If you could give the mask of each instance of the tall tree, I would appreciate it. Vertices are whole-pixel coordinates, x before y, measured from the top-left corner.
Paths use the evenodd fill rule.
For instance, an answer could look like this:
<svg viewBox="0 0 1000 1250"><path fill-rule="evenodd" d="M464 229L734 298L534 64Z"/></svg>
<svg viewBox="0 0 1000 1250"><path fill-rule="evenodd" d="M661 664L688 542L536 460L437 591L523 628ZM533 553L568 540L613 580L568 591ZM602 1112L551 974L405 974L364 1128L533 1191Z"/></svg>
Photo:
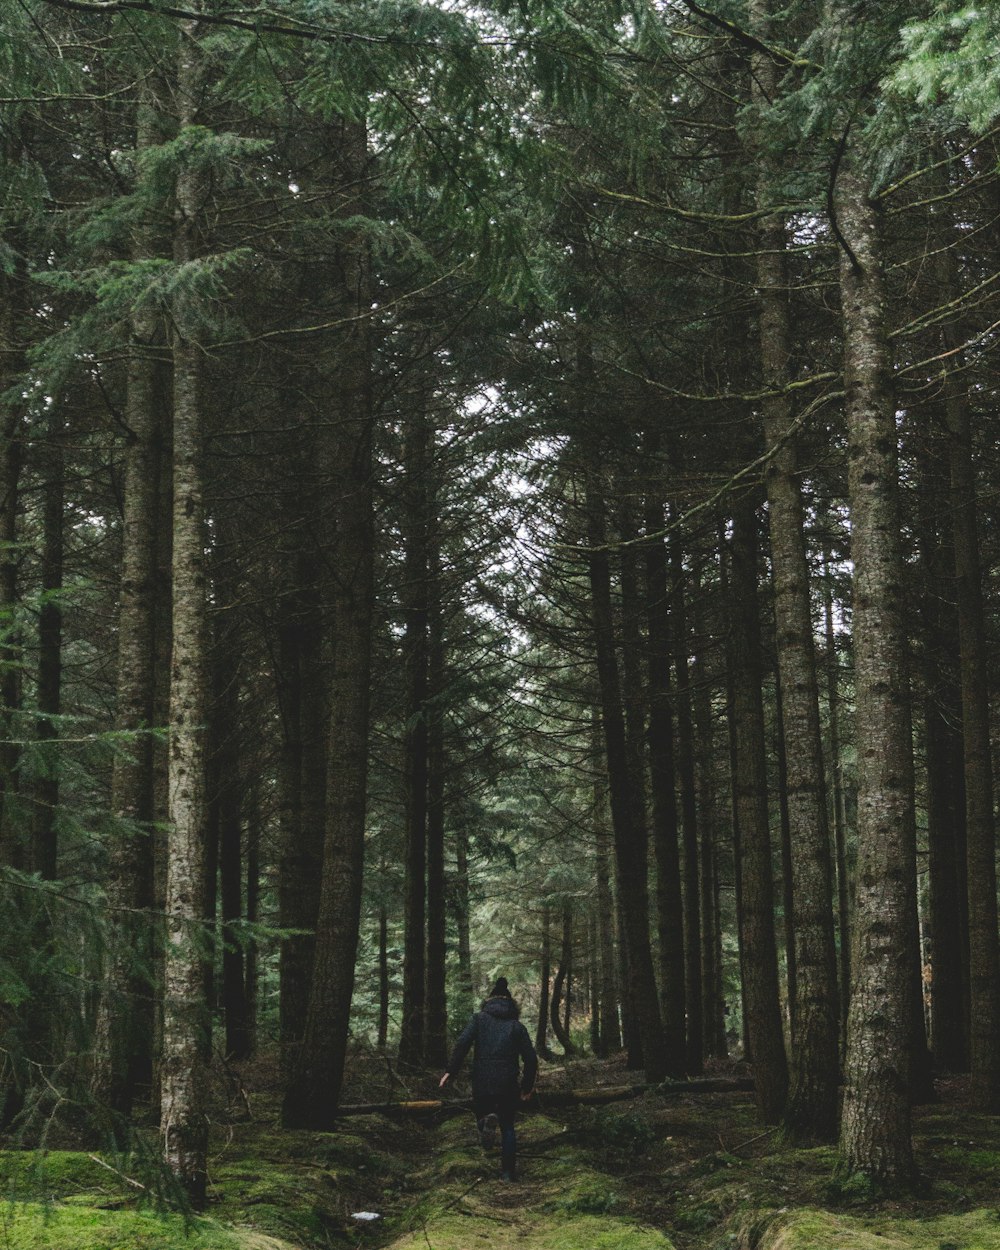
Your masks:
<svg viewBox="0 0 1000 1250"><path fill-rule="evenodd" d="M334 541L326 555L333 573L332 611L334 640L330 692L331 711L326 821L321 890L309 1008L301 1047L284 1103L284 1117L289 1126L331 1129L343 1080L360 924L368 768L373 612L373 416L371 386L370 269L364 238L349 232L337 257L336 275L348 327L338 343L340 388L327 430L324 465L334 500ZM360 197L368 175L367 130L362 123L344 121L340 127L340 150L354 195ZM363 207L357 198L348 206Z"/></svg>
<svg viewBox="0 0 1000 1250"><path fill-rule="evenodd" d="M765 472L774 588L774 609L787 808L793 884L795 993L790 1087L783 1123L795 1135L833 1141L837 1131L839 1074L838 1051L839 1018L832 897L832 874L807 555L792 408L788 390L791 340L783 216L773 210L778 184L774 160L761 144L758 186L760 217L757 265L760 299L759 326L763 391L761 410L768 460ZM765 113L777 96L777 71L772 56L758 52L752 67L752 94L759 112ZM770 0L753 0L752 16L755 32L765 43L771 34Z"/></svg>
<svg viewBox="0 0 1000 1250"><path fill-rule="evenodd" d="M204 400L198 313L193 291L180 287L172 307L173 410L172 641L170 694L169 801L166 895L167 938L164 972L164 1022L161 1073L161 1127L166 1161L196 1206L204 1204L207 1180L206 1062L210 1043L210 1019L205 998L199 927L203 920L206 822L204 727L207 721L206 540L203 484ZM203 245L200 238L207 177L194 141L202 116L206 72L200 45L204 28L195 17L179 23L176 84L180 141L188 145L176 179L174 257L178 267L195 266Z"/></svg>
<svg viewBox="0 0 1000 1250"><path fill-rule="evenodd" d="M914 1173L910 1128L909 1086L912 1045L912 993L910 934L915 913L915 840L912 755L904 619L904 578L899 535L897 437L885 314L886 301L879 225L863 169L853 152L839 171L834 202L842 241L840 262L850 499L858 788L858 858L852 952L852 979L840 1148L845 1168L888 1183L909 1183ZM846 5L831 9L836 37L847 39L850 15Z"/></svg>
<svg viewBox="0 0 1000 1250"><path fill-rule="evenodd" d="M758 606L758 524L754 494L747 493L737 501L734 517L731 556L733 626L731 646L735 748L734 794L739 842L741 961L744 1008L759 1110L766 1124L779 1122L784 1110L788 1086L788 1072L780 1012L767 791L760 629Z"/></svg>

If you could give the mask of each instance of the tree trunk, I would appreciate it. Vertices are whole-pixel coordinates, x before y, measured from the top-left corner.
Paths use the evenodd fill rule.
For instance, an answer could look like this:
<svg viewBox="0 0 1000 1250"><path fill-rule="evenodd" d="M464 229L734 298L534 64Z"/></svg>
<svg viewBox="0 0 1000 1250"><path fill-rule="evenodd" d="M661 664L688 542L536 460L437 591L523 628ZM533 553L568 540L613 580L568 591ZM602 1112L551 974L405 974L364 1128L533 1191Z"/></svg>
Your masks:
<svg viewBox="0 0 1000 1250"><path fill-rule="evenodd" d="M905 601L897 492L897 437L885 321L885 295L876 217L861 173L849 165L839 173L835 202L841 232L852 250L840 256L849 450L849 494L852 539L858 801L858 859L852 953L852 984L840 1146L845 1170L890 1183L909 1183L913 1177L909 1098L913 1014L910 937L915 915L915 841L909 696L904 625ZM850 19L836 7L842 23Z"/></svg>
<svg viewBox="0 0 1000 1250"><path fill-rule="evenodd" d="M116 827L110 840L107 891L109 928L104 981L95 1027L93 1089L97 1102L128 1117L138 1083L151 1083L154 1022L154 925L147 914L154 905L154 743L150 732L156 720L156 624L158 611L157 534L159 529L164 431L170 421L171 373L165 354L165 334L160 318L143 310L132 314L125 405L126 437L122 494L122 561L119 584L116 731L128 738L113 760L110 803ZM136 147L142 153L154 146L161 134L156 100L147 87L138 109ZM137 259L153 258L162 250L148 228L138 231L133 250Z"/></svg>
<svg viewBox="0 0 1000 1250"><path fill-rule="evenodd" d="M736 673L738 658L742 658L742 648L737 642L736 626L731 625L726 634L726 697L732 837L732 858L734 899L739 962L741 971L739 987L742 1028L741 1041L744 1061L752 1062L746 982L742 974L745 957L744 947L743 882L740 819L741 810L740 787L741 761L738 746L740 722L737 712L737 686ZM728 617L732 615L737 596L731 569L733 557L724 532L724 526L720 525L718 538L720 558L720 586Z"/></svg>
<svg viewBox="0 0 1000 1250"><path fill-rule="evenodd" d="M436 490L431 476L428 492L428 670L429 684L427 709L428 739L426 1020L425 1059L428 1065L438 1069L444 1068L448 1058L448 1023L446 982L447 926L445 862L445 724L444 720L445 656L441 595L442 572L439 545ZM432 453L431 475L435 472Z"/></svg>
<svg viewBox="0 0 1000 1250"><path fill-rule="evenodd" d="M599 976L600 960L597 921L596 913L592 912L587 916L587 947L586 988L587 1006L589 1014L590 1051L596 1056L601 1055L601 1003L599 993Z"/></svg>
<svg viewBox="0 0 1000 1250"><path fill-rule="evenodd" d="M564 907L563 912L562 943L559 963L552 989L550 1009L550 1019L554 1035L563 1049L565 1059L574 1057L577 1052L569 1033L570 1005L570 981L572 973L573 943L573 915L570 907ZM560 1009L565 1006L565 1019L561 1018Z"/></svg>
<svg viewBox="0 0 1000 1250"><path fill-rule="evenodd" d="M787 760L784 732L779 713L774 727L775 751L777 771L778 806L781 867L782 912L786 978L786 1008L788 1039L793 1055L796 1042L795 1029L795 1013L797 994L797 974L795 940L795 910L792 862L792 842L787 789L788 783ZM775 672L775 690L776 702L780 713L782 695L780 672Z"/></svg>
<svg viewBox="0 0 1000 1250"><path fill-rule="evenodd" d="M977 492L971 449L971 426L967 399L953 379L949 379L946 396L946 410L949 438L956 584L959 623L966 816L971 1037L971 1071L978 1106L993 1113L1000 1109L1000 956L996 885L996 844L990 728L989 681L978 535Z"/></svg>
<svg viewBox="0 0 1000 1250"><path fill-rule="evenodd" d="M916 528L921 570L920 617L923 636L923 707L926 791L930 960L930 1033L935 1065L940 1071L968 1071L968 924L966 879L965 799L958 618L954 598L954 555L948 461L950 454L945 433L934 421L916 446L920 479L916 500L919 516Z"/></svg>
<svg viewBox="0 0 1000 1250"><path fill-rule="evenodd" d="M705 588L703 584L694 602L695 656L692 668L694 722L695 726L699 823L701 841L700 854L701 923L703 1014L706 1057L725 1058L727 1054L722 966L719 869L716 831L718 822L715 780L715 750L710 681L705 657L707 630L703 605Z"/></svg>
<svg viewBox="0 0 1000 1250"><path fill-rule="evenodd" d="M164 974L164 1014L161 1080L161 1122L165 1161L196 1208L205 1202L207 1135L205 1060L210 1029L198 930L204 921L205 753L204 728L207 718L205 521L203 491L203 419L200 371L202 356L197 340L197 317L184 292L174 299L172 352L174 366L172 580L173 587L166 906L167 935ZM177 178L175 204L175 262L192 264L198 253L197 227L206 196L203 171L195 164L182 167ZM179 24L178 94L181 130L196 124L203 79L197 20L185 20Z"/></svg>
<svg viewBox="0 0 1000 1250"><path fill-rule="evenodd" d="M551 912L547 903L543 903L542 912L542 926L540 950L540 979L539 1010L535 1036L535 1049L539 1055L549 1059L550 1053L547 1042L549 1011L551 1002L550 991L551 965Z"/></svg>
<svg viewBox="0 0 1000 1250"><path fill-rule="evenodd" d="M340 342L339 386L334 417L328 426L325 463L334 502L335 543L329 555L337 575L332 580L333 649L330 694L331 710L327 778L327 810L320 900L309 1009L295 1073L285 1095L284 1114L287 1126L331 1130L343 1077L360 923L366 813L373 604L372 413L369 312L371 300L367 258L358 240L346 240L340 272L348 330ZM366 127L344 122L341 135L351 186L365 186L367 158Z"/></svg>
<svg viewBox="0 0 1000 1250"><path fill-rule="evenodd" d="M243 797L247 780L246 762L241 758L240 677L238 658L242 652L231 590L225 573L217 568L213 586L217 629L214 651L215 705L212 721L215 756L214 771L219 839L219 881L222 927L222 1003L225 1025L225 1056L242 1061L250 1055L245 977L245 951L238 923L243 917ZM216 536L219 543L222 527L217 518Z"/></svg>
<svg viewBox="0 0 1000 1250"><path fill-rule="evenodd" d="M680 535L675 531L671 544L672 585L670 603L671 607L673 658L676 681L677 756L681 798L681 819L683 854L683 898L686 1022L686 1072L692 1076L703 1072L704 1046L702 1004L701 919L698 840L699 842L690 679L688 657L689 645L684 583L683 553L680 544Z"/></svg>
<svg viewBox="0 0 1000 1250"><path fill-rule="evenodd" d="M0 272L0 503L0 857L5 864L24 868L24 854L15 801L18 783L17 769L20 753L13 721L21 701L21 652L16 615L18 600L18 568L17 525L20 475L23 461L24 405L10 394L25 366L23 336L26 331L27 277L22 263L16 263L13 273Z"/></svg>
<svg viewBox="0 0 1000 1250"><path fill-rule="evenodd" d="M656 913L659 944L660 984L667 1071L672 1077L686 1074L685 1028L686 1008L684 925L675 787L674 745L670 683L670 650L667 557L663 540L664 510L652 482L647 487L644 505L644 520L648 539L645 548L645 573L649 722L648 737L654 854L656 865ZM656 434L647 435L645 453L653 465L660 451Z"/></svg>
<svg viewBox="0 0 1000 1250"><path fill-rule="evenodd" d="M794 1036L785 1127L796 1138L832 1142L837 1132L839 1071L838 1054L839 1017L832 893L833 883L807 556L792 406L788 393L791 330L787 300L786 243L784 217L771 213L759 219L757 272L759 291L762 381L765 394L761 408L768 463L765 471L773 569L775 628L779 676L781 733L784 742L794 935L789 951L789 993ZM756 106L765 114L779 94L774 60L767 54L754 57L751 92ZM758 184L758 203L763 209L775 201L776 171L764 145ZM752 0L751 23L765 41L770 33L771 0Z"/></svg>
<svg viewBox="0 0 1000 1250"><path fill-rule="evenodd" d="M840 668L833 614L833 595L831 577L831 554L828 541L824 547L824 633L826 652L826 678L831 766L837 881L837 909L839 948L839 994L841 1050L846 1048L847 1011L850 995L850 897L847 852L847 825L845 795L841 754L839 674Z"/></svg>
<svg viewBox="0 0 1000 1250"><path fill-rule="evenodd" d="M615 653L610 570L607 548L604 493L601 487L601 469L594 459L597 449L589 449L585 488L589 543L588 564L596 658L615 845L619 912L626 936L629 994L638 1034L639 1041L648 1078L656 1082L667 1074L667 1060L650 945L648 917L647 841L645 828L635 824L630 781L627 743L618 664Z"/></svg>
<svg viewBox="0 0 1000 1250"><path fill-rule="evenodd" d="M454 903L455 920L458 933L459 991L462 1013L472 1012L475 1004L475 990L471 954L470 927L470 892L468 858L468 832L463 823L456 830L456 873Z"/></svg>
<svg viewBox="0 0 1000 1250"><path fill-rule="evenodd" d="M619 1019L615 945L615 912L612 892L611 837L608 821L606 789L597 770L601 760L601 749L599 713L592 712L591 729L594 776L595 860L599 970L598 996L600 1003L600 1033L599 1052L604 1056L620 1051L622 1043Z"/></svg>
<svg viewBox="0 0 1000 1250"><path fill-rule="evenodd" d="M760 1112L765 1123L776 1123L784 1113L788 1076L780 1009L774 918L773 871L769 830L757 580L758 535L755 499L744 495L735 511L732 544L732 647L736 760L735 801L740 843L738 871L741 884L741 963L746 1021Z"/></svg>
<svg viewBox="0 0 1000 1250"><path fill-rule="evenodd" d="M32 868L45 880L51 881L57 878L57 839L55 818L59 800L58 730L57 721L61 707L62 645L62 605L60 599L63 582L65 478L63 417L60 405L54 402L49 409L46 436L46 481L43 488L41 574L42 601L39 612L39 661L37 685L38 720L36 734L40 772L34 784L35 812L34 816Z"/></svg>
<svg viewBox="0 0 1000 1250"><path fill-rule="evenodd" d="M387 1050L390 992L388 961L388 918L386 906L382 905L379 910L378 921L378 959L379 981L379 1015L378 1019L377 1048L381 1054Z"/></svg>
<svg viewBox="0 0 1000 1250"><path fill-rule="evenodd" d="M254 779L249 786L246 804L247 810L246 835L246 918L251 930L247 938L245 954L245 992L247 1007L247 1031L250 1056L256 1054L258 1049L258 987L259 983L258 962L258 944L252 928L259 922L261 821L261 795L258 780Z"/></svg>
<svg viewBox="0 0 1000 1250"><path fill-rule="evenodd" d="M308 1011L322 873L326 791L326 760L329 720L322 650L323 615L314 553L300 545L311 530L307 519L319 506L294 511L285 528L294 536L284 562L290 573L283 616L278 625L278 693L282 724L279 772L279 831L280 839L278 893L279 926L303 931L281 938L279 973L279 1014L283 1077L291 1081Z"/></svg>
<svg viewBox="0 0 1000 1250"><path fill-rule="evenodd" d="M402 1016L398 1057L401 1065L417 1068L425 1063L427 834L428 798L428 584L427 479L430 463L430 432L425 413L418 411L411 419L406 429L404 505L405 527L404 585L401 597L404 636L402 645L406 690L403 769L406 842L404 900L404 944Z"/></svg>

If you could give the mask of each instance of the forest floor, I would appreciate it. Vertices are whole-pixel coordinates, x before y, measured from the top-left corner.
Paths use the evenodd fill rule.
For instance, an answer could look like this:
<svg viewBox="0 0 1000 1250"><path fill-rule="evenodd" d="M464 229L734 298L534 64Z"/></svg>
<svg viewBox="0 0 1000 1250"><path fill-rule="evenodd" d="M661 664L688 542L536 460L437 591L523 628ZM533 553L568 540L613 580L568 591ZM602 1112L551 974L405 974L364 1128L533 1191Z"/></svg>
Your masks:
<svg viewBox="0 0 1000 1250"><path fill-rule="evenodd" d="M335 1134L281 1130L267 1063L256 1064L227 1086L221 1079L210 1163L210 1210L196 1219L158 1210L150 1200L154 1182L138 1158L52 1148L61 1134L52 1130L47 1151L0 1151L0 1250L370 1250L982 1250L1000 1250L1000 1120L971 1109L961 1082L941 1083L939 1102L916 1110L915 1143L924 1183L913 1198L880 1201L836 1182L831 1148L789 1149L775 1132L761 1131L750 1093L650 1094L601 1106L555 1106L554 1091L624 1085L630 1080L619 1061L543 1065L538 1097L519 1123L519 1180L500 1181L497 1155L478 1146L471 1113L450 1108L420 1116L352 1115ZM383 1060L355 1062L348 1098L361 1102L435 1097L433 1076L403 1088Z"/></svg>

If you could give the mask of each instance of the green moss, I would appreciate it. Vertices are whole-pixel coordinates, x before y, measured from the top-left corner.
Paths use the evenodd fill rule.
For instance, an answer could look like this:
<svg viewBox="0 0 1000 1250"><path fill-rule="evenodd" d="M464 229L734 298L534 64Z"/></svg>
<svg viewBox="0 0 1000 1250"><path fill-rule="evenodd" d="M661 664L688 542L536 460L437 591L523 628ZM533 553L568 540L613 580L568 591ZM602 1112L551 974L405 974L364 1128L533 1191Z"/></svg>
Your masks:
<svg viewBox="0 0 1000 1250"><path fill-rule="evenodd" d="M661 1232L622 1220L580 1215L568 1218L565 1214L554 1215L550 1221L527 1218L524 1213L500 1208L489 1221L474 1222L459 1215L448 1214L429 1221L391 1244L390 1250L470 1250L524 1250L529 1247L533 1250L673 1250L673 1243Z"/></svg>
<svg viewBox="0 0 1000 1250"><path fill-rule="evenodd" d="M291 1250L285 1244L251 1230L229 1229L209 1220L184 1221L183 1217L142 1211L105 1211L28 1203L7 1203L0 1206L0 1242L6 1250Z"/></svg>
<svg viewBox="0 0 1000 1250"><path fill-rule="evenodd" d="M559 1185L557 1191L543 1199L540 1205L543 1210L569 1214L598 1215L612 1213L623 1205L621 1190L609 1178L599 1173L576 1169L566 1179L565 1183Z"/></svg>
<svg viewBox="0 0 1000 1250"><path fill-rule="evenodd" d="M772 1217L761 1231L755 1243L757 1250L942 1250L946 1246L958 1250L1000 1250L1000 1219L995 1211L980 1210L960 1215L947 1215L924 1220L900 1218L896 1215L865 1219L833 1214L815 1209L805 1209Z"/></svg>
<svg viewBox="0 0 1000 1250"><path fill-rule="evenodd" d="M717 1202L710 1201L688 1205L677 1209L674 1215L673 1223L678 1230L693 1233L699 1233L704 1232L718 1224L722 1217L722 1209Z"/></svg>
<svg viewBox="0 0 1000 1250"><path fill-rule="evenodd" d="M0 1195L8 1197L60 1197L85 1190L96 1191L118 1190L126 1183L84 1152L40 1151L0 1151ZM114 1166L127 1173L128 1167L127 1161L116 1161Z"/></svg>
<svg viewBox="0 0 1000 1250"><path fill-rule="evenodd" d="M253 1159L226 1164L214 1171L212 1196L219 1204L219 1214L224 1219L274 1235L307 1242L323 1242L325 1232L334 1217L338 1178L319 1167L281 1167Z"/></svg>

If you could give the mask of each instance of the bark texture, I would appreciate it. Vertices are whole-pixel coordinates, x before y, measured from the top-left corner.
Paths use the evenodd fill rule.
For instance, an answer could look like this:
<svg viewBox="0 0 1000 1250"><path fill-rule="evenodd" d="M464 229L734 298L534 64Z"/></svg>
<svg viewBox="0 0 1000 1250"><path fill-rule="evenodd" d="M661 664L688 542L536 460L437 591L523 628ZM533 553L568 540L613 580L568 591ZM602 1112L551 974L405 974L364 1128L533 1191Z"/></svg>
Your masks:
<svg viewBox="0 0 1000 1250"><path fill-rule="evenodd" d="M976 478L972 456L971 424L968 400L955 378L946 379L945 406L950 449L951 508L954 533L955 574L959 628L967 858L971 1072L978 1106L993 1113L1000 1109L1000 945L998 939L996 841L990 725L989 676L980 557ZM954 358L956 335L950 330L944 336L949 355Z"/></svg>
<svg viewBox="0 0 1000 1250"><path fill-rule="evenodd" d="M206 666L206 539L203 488L203 417L200 373L202 357L193 313L183 292L174 300L172 353L174 366L172 579L173 591L168 783L169 825L167 855L163 1047L161 1073L161 1124L165 1160L196 1207L204 1204L207 1178L206 1060L210 1027L198 931L204 918L205 828L205 727L208 709ZM204 175L194 164L183 165L176 181L175 260L180 264L192 263L198 255L198 220L205 201ZM203 83L198 21L181 22L177 84L181 129L196 124Z"/></svg>
<svg viewBox="0 0 1000 1250"><path fill-rule="evenodd" d="M858 777L858 856L852 950L852 981L840 1146L845 1170L891 1184L908 1183L913 1177L909 1098L913 1013L910 936L915 917L915 842L910 714L904 623L903 563L900 547L897 434L886 332L885 294L877 220L862 173L850 164L839 172L835 204L841 231L852 252L843 249L840 262L849 465Z"/></svg>
<svg viewBox="0 0 1000 1250"><path fill-rule="evenodd" d="M789 1081L780 1010L774 916L773 871L769 830L757 580L758 539L755 500L749 495L741 500L734 516L731 581L734 626L731 644L735 746L734 802L739 839L738 873L740 882L739 913L742 979L745 1020L760 1112L765 1123L777 1123L784 1110Z"/></svg>
<svg viewBox="0 0 1000 1250"><path fill-rule="evenodd" d="M838 1036L839 1022L830 830L828 824L808 564L792 404L788 394L791 330L787 297L785 220L771 213L759 223L757 268L763 400L761 414L768 461L765 471L774 587L775 642L777 651L794 926L788 966L796 978L788 993L794 1009L789 1094L784 1116L785 1128L796 1137L832 1142L837 1133L839 1090ZM753 100L763 115L776 97L777 76L773 59L763 55L754 58L752 81ZM761 208L775 201L776 170L765 151L761 159L757 196ZM753 0L751 12L754 29L763 40L770 34L771 0Z"/></svg>

